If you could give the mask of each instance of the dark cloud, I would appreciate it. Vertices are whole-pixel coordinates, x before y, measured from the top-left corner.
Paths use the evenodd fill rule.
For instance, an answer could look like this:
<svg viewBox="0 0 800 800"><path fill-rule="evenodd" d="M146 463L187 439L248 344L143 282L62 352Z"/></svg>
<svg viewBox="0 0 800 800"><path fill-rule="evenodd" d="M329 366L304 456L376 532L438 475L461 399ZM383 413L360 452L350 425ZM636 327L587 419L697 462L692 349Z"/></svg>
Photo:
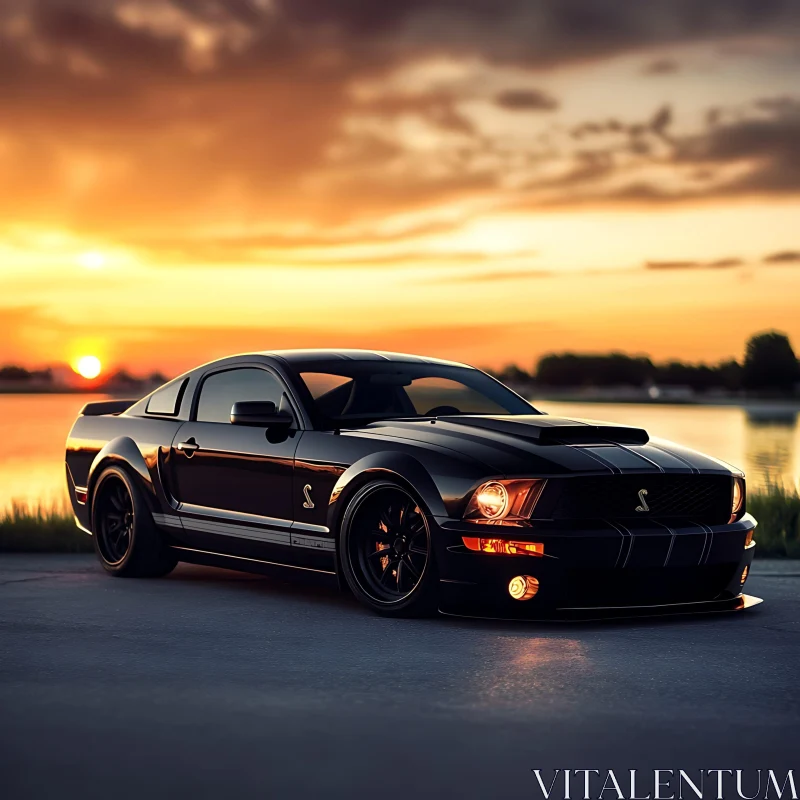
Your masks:
<svg viewBox="0 0 800 800"><path fill-rule="evenodd" d="M534 89L509 89L497 94L494 99L496 105L508 110L521 111L555 111L559 106L559 102L552 96L540 90Z"/></svg>
<svg viewBox="0 0 800 800"><path fill-rule="evenodd" d="M677 60L670 58L659 58L647 63L642 70L643 74L648 75L659 75L672 74L679 71L680 66Z"/></svg>
<svg viewBox="0 0 800 800"><path fill-rule="evenodd" d="M800 4L787 0L441 0L398 0L384 3L353 0L279 0L264 4L241 0L6 0L0 11L0 141L0 214L5 220L42 221L82 232L113 231L126 241L172 229L221 229L244 220L249 228L299 222L322 230L427 209L439 203L496 197L516 169L525 191L551 193L539 202L678 197L696 194L800 191L797 109L792 98L765 99L754 117L738 121L721 116L699 137L675 139L672 107L659 108L648 118L632 122L614 118L574 126L569 145L531 140L524 150L483 134L465 106L481 92L479 85L415 92L393 88L387 78L401 68L431 57L524 68L557 66L631 53L647 58L648 49L703 40L725 41L757 34L776 42L800 39ZM735 182L667 191L626 173L631 164L671 164L697 173L749 158L757 163ZM486 89L483 98L515 111L555 111L559 102L538 88L512 87L499 93ZM436 146L415 149L397 133L410 118ZM536 169L556 161L564 165L541 176ZM602 181L619 176L613 193ZM372 93L355 89L378 86Z"/></svg>
<svg viewBox="0 0 800 800"><path fill-rule="evenodd" d="M800 251L780 251L768 255L763 258L764 263L775 264L800 263Z"/></svg>
<svg viewBox="0 0 800 800"><path fill-rule="evenodd" d="M645 262L645 268L651 270L679 270L716 269L735 268L743 265L744 261L739 258L723 258L707 262L692 260L660 261L649 261Z"/></svg>

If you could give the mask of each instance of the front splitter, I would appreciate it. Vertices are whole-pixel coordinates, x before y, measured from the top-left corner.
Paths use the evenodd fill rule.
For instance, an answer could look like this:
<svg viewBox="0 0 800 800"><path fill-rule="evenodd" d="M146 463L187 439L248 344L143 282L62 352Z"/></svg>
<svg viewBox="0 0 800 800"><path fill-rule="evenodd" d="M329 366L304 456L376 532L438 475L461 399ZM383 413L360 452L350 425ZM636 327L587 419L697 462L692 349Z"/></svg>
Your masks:
<svg viewBox="0 0 800 800"><path fill-rule="evenodd" d="M563 607L536 613L526 607L511 615L438 609L440 614L452 617L506 621L551 622L578 621L597 621L632 618L662 617L719 613L746 610L762 603L762 599L751 595L741 594L732 598L721 600L655 605L633 606L579 607Z"/></svg>

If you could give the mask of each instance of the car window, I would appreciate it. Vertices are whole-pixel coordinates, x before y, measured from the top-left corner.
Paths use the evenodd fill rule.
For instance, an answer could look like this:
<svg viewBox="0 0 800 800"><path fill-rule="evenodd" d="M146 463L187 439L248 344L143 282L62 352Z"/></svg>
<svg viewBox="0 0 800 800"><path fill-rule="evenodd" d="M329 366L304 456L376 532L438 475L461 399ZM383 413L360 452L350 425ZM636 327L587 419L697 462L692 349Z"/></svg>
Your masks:
<svg viewBox="0 0 800 800"><path fill-rule="evenodd" d="M357 426L373 420L461 414L534 414L539 413L524 400L479 370L454 365L368 360L321 360L295 374L308 393L307 406L316 427L327 429L348 426Z"/></svg>
<svg viewBox="0 0 800 800"><path fill-rule="evenodd" d="M267 370L255 368L238 368L212 374L204 380L201 386L196 421L205 422L230 423L231 409L234 403L242 401L272 401L280 408L284 390L279 380Z"/></svg>
<svg viewBox="0 0 800 800"><path fill-rule="evenodd" d="M148 401L146 409L146 413L150 414L167 415L173 416L177 414L179 410L183 392L188 381L188 377L174 380L159 389L152 395Z"/></svg>
<svg viewBox="0 0 800 800"><path fill-rule="evenodd" d="M426 415L434 409L441 414L455 412L471 414L478 413L506 413L506 409L486 396L456 380L438 377L426 377L413 380L405 389L418 415Z"/></svg>
<svg viewBox="0 0 800 800"><path fill-rule="evenodd" d="M352 378L345 376L326 373L321 373L303 372L302 377L314 400L318 400L323 396L346 383L352 382Z"/></svg>

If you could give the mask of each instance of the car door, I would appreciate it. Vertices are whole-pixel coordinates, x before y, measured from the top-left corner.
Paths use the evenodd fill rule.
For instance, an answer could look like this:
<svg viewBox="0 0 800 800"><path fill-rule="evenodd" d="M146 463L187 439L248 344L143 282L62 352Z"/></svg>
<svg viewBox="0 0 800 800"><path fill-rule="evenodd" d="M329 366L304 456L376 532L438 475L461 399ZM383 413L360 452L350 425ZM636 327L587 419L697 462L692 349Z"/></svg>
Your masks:
<svg viewBox="0 0 800 800"><path fill-rule="evenodd" d="M191 419L179 429L173 443L173 484L186 540L200 549L243 556L289 560L292 520L292 479L295 453L302 434L296 424L278 435L264 427L230 424L232 404L243 401L269 401L297 416L291 406L287 390L279 375L261 364L220 368L203 376L192 406Z"/></svg>

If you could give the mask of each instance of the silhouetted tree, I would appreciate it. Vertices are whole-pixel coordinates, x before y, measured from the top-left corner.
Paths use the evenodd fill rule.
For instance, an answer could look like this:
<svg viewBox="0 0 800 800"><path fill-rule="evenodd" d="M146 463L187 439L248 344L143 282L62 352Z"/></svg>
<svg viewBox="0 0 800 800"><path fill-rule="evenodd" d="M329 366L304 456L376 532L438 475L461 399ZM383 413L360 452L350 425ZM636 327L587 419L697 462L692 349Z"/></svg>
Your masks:
<svg viewBox="0 0 800 800"><path fill-rule="evenodd" d="M774 330L752 336L747 343L745 360L743 367L743 383L746 388L786 391L790 391L798 380L798 362L787 336Z"/></svg>
<svg viewBox="0 0 800 800"><path fill-rule="evenodd" d="M526 371L515 364L511 364L504 367L497 375L498 379L506 383L512 383L521 384L531 382L532 378L531 374Z"/></svg>
<svg viewBox="0 0 800 800"><path fill-rule="evenodd" d="M32 374L26 369L21 367L11 365L0 368L0 380L14 381L29 380Z"/></svg>
<svg viewBox="0 0 800 800"><path fill-rule="evenodd" d="M649 358L629 356L621 353L614 353L607 355L589 355L566 353L545 355L538 363L536 375L537 381L545 385L566 387L622 385L642 386L652 379L655 369Z"/></svg>

